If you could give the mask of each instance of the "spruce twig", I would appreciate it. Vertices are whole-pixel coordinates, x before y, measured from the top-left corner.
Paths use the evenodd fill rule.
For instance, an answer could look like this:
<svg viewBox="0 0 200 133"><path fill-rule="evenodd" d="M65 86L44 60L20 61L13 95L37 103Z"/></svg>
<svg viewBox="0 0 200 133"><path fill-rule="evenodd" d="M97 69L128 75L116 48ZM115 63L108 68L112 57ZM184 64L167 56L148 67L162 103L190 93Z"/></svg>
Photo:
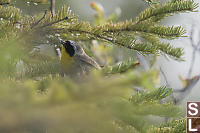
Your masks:
<svg viewBox="0 0 200 133"><path fill-rule="evenodd" d="M38 28L43 28L54 25L55 24L63 21L68 19L68 17L64 17L66 18L63 18L59 20L49 23Z"/></svg>
<svg viewBox="0 0 200 133"><path fill-rule="evenodd" d="M40 19L35 23L31 26L31 29L38 25L45 17L47 13L47 10L45 10L44 14L41 19Z"/></svg>

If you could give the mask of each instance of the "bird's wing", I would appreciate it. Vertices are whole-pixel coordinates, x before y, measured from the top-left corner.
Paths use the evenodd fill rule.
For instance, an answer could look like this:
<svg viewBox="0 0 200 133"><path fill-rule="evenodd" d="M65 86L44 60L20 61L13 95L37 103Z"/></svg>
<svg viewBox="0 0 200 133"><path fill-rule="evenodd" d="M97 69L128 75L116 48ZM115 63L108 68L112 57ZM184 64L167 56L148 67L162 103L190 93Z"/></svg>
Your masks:
<svg viewBox="0 0 200 133"><path fill-rule="evenodd" d="M87 55L85 54L79 54L75 55L76 59L83 63L87 63L86 64L97 69L101 69L101 68L97 62Z"/></svg>

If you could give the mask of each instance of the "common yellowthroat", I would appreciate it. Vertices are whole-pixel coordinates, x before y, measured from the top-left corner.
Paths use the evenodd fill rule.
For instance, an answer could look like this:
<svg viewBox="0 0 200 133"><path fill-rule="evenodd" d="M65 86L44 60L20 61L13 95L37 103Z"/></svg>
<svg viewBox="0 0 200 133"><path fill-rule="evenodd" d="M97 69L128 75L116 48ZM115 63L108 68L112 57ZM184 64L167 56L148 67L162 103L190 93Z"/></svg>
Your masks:
<svg viewBox="0 0 200 133"><path fill-rule="evenodd" d="M62 45L61 54L61 64L63 72L67 75L73 75L87 73L93 69L95 68L97 69L101 69L97 62L90 57L85 53L83 49L80 45L73 41L69 40L70 41L61 41Z"/></svg>

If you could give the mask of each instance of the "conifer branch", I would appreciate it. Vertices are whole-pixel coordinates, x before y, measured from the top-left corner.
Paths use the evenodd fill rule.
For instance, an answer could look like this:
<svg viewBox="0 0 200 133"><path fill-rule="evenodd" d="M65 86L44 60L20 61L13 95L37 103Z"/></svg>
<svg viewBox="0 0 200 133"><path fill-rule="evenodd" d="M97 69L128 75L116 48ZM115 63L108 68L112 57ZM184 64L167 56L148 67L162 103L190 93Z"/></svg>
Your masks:
<svg viewBox="0 0 200 133"><path fill-rule="evenodd" d="M49 12L44 15L39 23L40 23L37 27L39 28L37 29L49 27L56 24L61 22L67 20L70 22L71 21L76 21L74 18L75 15L71 13L71 11L69 7L66 12L66 8L65 6L55 14L54 13L54 17L51 16L53 15ZM39 21L34 22L36 23ZM70 17L70 18L68 17L69 15Z"/></svg>
<svg viewBox="0 0 200 133"><path fill-rule="evenodd" d="M173 91L172 90L171 88L168 88L164 86L149 92L146 92L138 93L134 95L129 99L130 101L131 102L139 104L140 103L145 103L153 101L157 101L158 102L162 99L167 97L167 96L171 95Z"/></svg>
<svg viewBox="0 0 200 133"><path fill-rule="evenodd" d="M109 68L109 66L102 69L103 74L107 75L110 74L122 73L126 72L131 69L133 69L140 65L140 63L135 63L134 60L130 59L130 60L123 62L114 66L110 66Z"/></svg>
<svg viewBox="0 0 200 133"><path fill-rule="evenodd" d="M169 2L165 4L158 7L152 8L151 7L146 9L146 10L139 15L140 16L136 18L135 23L137 24L147 20L153 17L156 17L162 15L169 15L175 13L188 11L192 11L198 7L198 4L194 3L193 0L186 0L188 1L183 1Z"/></svg>
<svg viewBox="0 0 200 133"><path fill-rule="evenodd" d="M149 43L150 42L155 45L152 46L158 47L160 50L161 51L166 54L176 58L178 59L179 58L183 55L183 49L181 48L175 48L169 44L167 44L161 43L159 39L154 36L145 36L147 35L143 36L145 40L146 39Z"/></svg>
<svg viewBox="0 0 200 133"><path fill-rule="evenodd" d="M45 10L44 14L41 19L40 19L35 23L31 26L31 29L38 25L45 17L47 13L47 10Z"/></svg>
<svg viewBox="0 0 200 133"><path fill-rule="evenodd" d="M182 37L183 33L184 35L186 31L180 26L174 27L175 26L167 27L156 25L157 26L150 24L146 23L138 24L133 24L130 20L127 24L127 22L123 23L123 22L115 24L110 24L100 27L102 28L102 32L138 32L148 34L153 34L158 36L162 38L166 38L171 39L179 37ZM112 26L109 26L110 25Z"/></svg>
<svg viewBox="0 0 200 133"><path fill-rule="evenodd" d="M38 28L44 28L50 26L51 26L58 23L68 19L67 15L66 17L53 22L47 24L40 27Z"/></svg>
<svg viewBox="0 0 200 133"><path fill-rule="evenodd" d="M148 130L148 132L153 133L164 133L162 132L171 133L182 133L186 132L186 120L187 119L183 118L178 120L173 120L169 122L165 123L167 124L162 124L159 126L158 127L154 126Z"/></svg>
<svg viewBox="0 0 200 133"><path fill-rule="evenodd" d="M12 6L5 6L7 7L0 6L0 18L2 18L6 20L8 20L12 22L16 22L20 20L22 16L21 15L21 11L19 9Z"/></svg>

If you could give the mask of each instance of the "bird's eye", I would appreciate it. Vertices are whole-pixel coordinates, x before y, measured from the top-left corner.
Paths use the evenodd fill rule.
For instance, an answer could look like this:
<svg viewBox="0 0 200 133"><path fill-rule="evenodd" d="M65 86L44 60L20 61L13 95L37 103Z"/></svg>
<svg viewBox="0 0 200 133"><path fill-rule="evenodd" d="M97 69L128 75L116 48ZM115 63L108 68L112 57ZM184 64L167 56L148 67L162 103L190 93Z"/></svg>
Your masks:
<svg viewBox="0 0 200 133"><path fill-rule="evenodd" d="M65 45L71 45L71 42L69 41L65 41Z"/></svg>
<svg viewBox="0 0 200 133"><path fill-rule="evenodd" d="M71 57L75 55L75 48L70 41L66 41L64 46L66 51Z"/></svg>

